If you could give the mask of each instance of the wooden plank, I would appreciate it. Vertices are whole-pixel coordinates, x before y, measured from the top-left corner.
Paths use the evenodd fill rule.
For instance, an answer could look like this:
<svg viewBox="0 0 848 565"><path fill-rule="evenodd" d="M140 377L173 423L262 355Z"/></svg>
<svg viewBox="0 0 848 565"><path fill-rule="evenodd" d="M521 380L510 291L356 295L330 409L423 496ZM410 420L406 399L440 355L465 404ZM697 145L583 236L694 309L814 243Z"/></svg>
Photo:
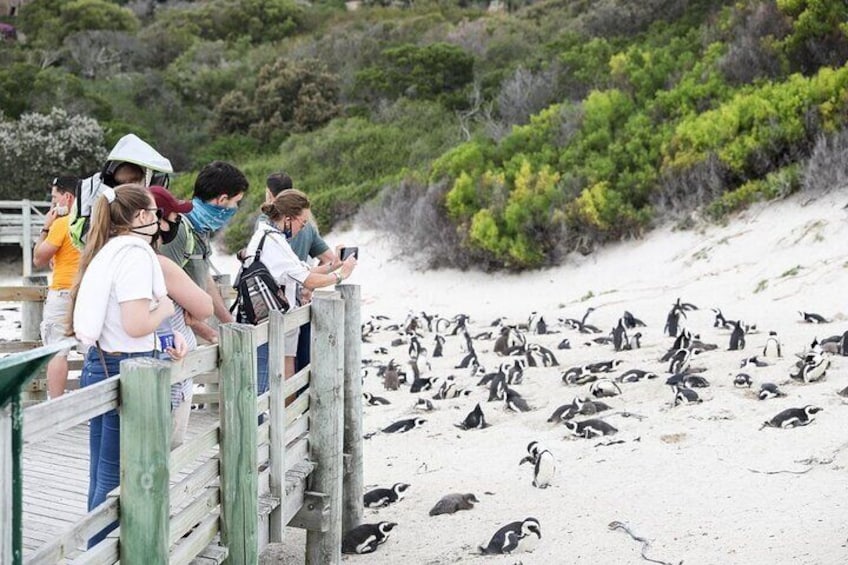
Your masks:
<svg viewBox="0 0 848 565"><path fill-rule="evenodd" d="M343 473L343 489L342 530L347 531L363 523L364 513L363 499L364 491L363 464L362 396L361 359L362 340L361 331L361 295L359 286L346 284L338 287L341 297L345 304L344 317L344 365L343 386L344 392L343 451L350 461L347 472Z"/></svg>
<svg viewBox="0 0 848 565"><path fill-rule="evenodd" d="M13 516L12 507L13 491L12 486L13 482L12 463L12 426L10 405L0 408L0 563L12 563L12 526Z"/></svg>
<svg viewBox="0 0 848 565"><path fill-rule="evenodd" d="M14 353L31 350L41 346L43 344L39 341L10 341L6 342L0 342L0 354Z"/></svg>
<svg viewBox="0 0 848 565"><path fill-rule="evenodd" d="M205 490L201 495L196 498L185 508L170 517L170 531L168 543L171 547L188 532L192 530L194 526L200 522L213 511L219 509L220 497L220 492L218 487L212 487Z"/></svg>
<svg viewBox="0 0 848 565"><path fill-rule="evenodd" d="M309 408L312 413L310 432L311 459L317 464L310 481L310 489L325 494L329 501L329 513L327 517L328 531L307 530L306 553L306 565L316 565L341 562L342 522L343 432L344 329L345 303L341 299L318 297L313 299L312 314L313 347L312 364L312 378L309 397L316 399Z"/></svg>
<svg viewBox="0 0 848 565"><path fill-rule="evenodd" d="M174 381L172 385L188 378L206 374L217 370L218 362L218 347L215 345L204 345L189 353L182 361L175 363L178 367L178 371L173 376Z"/></svg>
<svg viewBox="0 0 848 565"><path fill-rule="evenodd" d="M222 500L221 505L222 523L221 540L229 548L229 562L233 565L255 564L258 560L257 471L256 355L256 338L253 326L229 323L219 326L219 344L221 360L221 438L220 443Z"/></svg>
<svg viewBox="0 0 848 565"><path fill-rule="evenodd" d="M257 397L257 410L259 413L268 411L270 404L270 392L266 392L261 395Z"/></svg>
<svg viewBox="0 0 848 565"><path fill-rule="evenodd" d="M289 331L310 322L312 314L311 305L309 304L291 310L284 315L285 330Z"/></svg>
<svg viewBox="0 0 848 565"><path fill-rule="evenodd" d="M153 358L134 358L121 361L120 483L121 561L126 565L164 563L169 553L168 523L169 511L169 468L171 424L170 407L170 386L172 373L177 369L171 363Z"/></svg>
<svg viewBox="0 0 848 565"><path fill-rule="evenodd" d="M218 446L220 433L220 423L216 423L198 435L186 441L171 452L169 465L171 470L171 476L174 477L188 464L195 460L201 455L213 449Z"/></svg>
<svg viewBox="0 0 848 565"><path fill-rule="evenodd" d="M24 443L32 443L37 442L60 431L74 427L110 410L118 407L119 374L96 384L83 388L72 394L66 394L58 398L27 408L24 412Z"/></svg>
<svg viewBox="0 0 848 565"><path fill-rule="evenodd" d="M0 286L0 302L42 302L46 299L48 288L45 284L42 286Z"/></svg>
<svg viewBox="0 0 848 565"><path fill-rule="evenodd" d="M298 419L292 424L286 428L285 438L284 440L287 447L290 443L308 431L308 418L302 418L304 417Z"/></svg>
<svg viewBox="0 0 848 565"><path fill-rule="evenodd" d="M294 421L305 413L310 408L310 391L305 391L290 405L286 409L286 427L289 427Z"/></svg>
<svg viewBox="0 0 848 565"><path fill-rule="evenodd" d="M295 393L305 386L309 384L310 374L310 366L308 365L296 373L291 377L285 381L283 396L287 398Z"/></svg>
<svg viewBox="0 0 848 565"><path fill-rule="evenodd" d="M169 562L170 565L184 565L189 563L207 547L215 538L219 530L220 510L216 510L209 514L193 531L190 535L179 543L171 552Z"/></svg>
<svg viewBox="0 0 848 565"><path fill-rule="evenodd" d="M102 504L84 516L77 522L57 535L53 530L51 537L51 542L41 547L34 553L27 557L27 563L32 565L53 564L63 559L75 551L77 547L85 545L89 537L99 531L104 527L118 519L118 500L114 497L110 497ZM98 555L106 550L107 542L113 537L109 537L98 545ZM117 540L114 542L115 559L117 559ZM82 558L82 562L92 558L92 556Z"/></svg>
<svg viewBox="0 0 848 565"><path fill-rule="evenodd" d="M287 461L287 468L284 470L287 472L295 468L300 464L308 459L308 442L307 438L301 438L286 448L287 452L290 456Z"/></svg>
<svg viewBox="0 0 848 565"><path fill-rule="evenodd" d="M171 512L183 506L189 501L208 488L212 482L218 478L219 474L219 462L217 457L206 462L192 472L170 488L170 500Z"/></svg>
<svg viewBox="0 0 848 565"><path fill-rule="evenodd" d="M119 561L118 536L110 534L111 535L101 542L72 561L72 565L111 565ZM113 533L119 534L119 529Z"/></svg>
<svg viewBox="0 0 848 565"><path fill-rule="evenodd" d="M309 462L302 462L297 464L294 468L286 473L286 494L284 504L284 518L287 525L303 505L304 494L307 489L307 481L314 468L313 464Z"/></svg>
<svg viewBox="0 0 848 565"><path fill-rule="evenodd" d="M36 341L40 339L40 324L43 319L44 302L41 300L36 301L24 301L21 305L21 341ZM47 284L47 277L43 275L36 275L23 277L24 286L31 286L39 288ZM24 247L24 270L26 275L28 269L31 268L31 258L27 261L27 253L31 254L32 248Z"/></svg>

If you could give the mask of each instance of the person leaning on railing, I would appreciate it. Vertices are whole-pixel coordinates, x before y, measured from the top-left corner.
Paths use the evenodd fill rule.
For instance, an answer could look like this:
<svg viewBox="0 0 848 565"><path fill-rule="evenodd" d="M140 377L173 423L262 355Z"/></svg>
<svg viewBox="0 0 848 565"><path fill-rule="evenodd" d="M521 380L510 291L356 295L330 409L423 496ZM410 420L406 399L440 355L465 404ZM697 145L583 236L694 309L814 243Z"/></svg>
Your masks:
<svg viewBox="0 0 848 565"><path fill-rule="evenodd" d="M310 222L310 203L308 197L301 191L295 189L283 190L272 202L263 205L262 210L268 220L259 224L245 251L245 257L253 257L264 234L268 233L260 259L280 285L284 285L287 301L293 306L296 302L295 295L298 284L310 290L333 285L350 276L357 263L355 258L351 256L345 262L311 267L299 259L287 242ZM295 354L298 349L298 328L285 333L285 379L295 373ZM268 347L267 342L257 349L258 375L258 393L262 395L268 388Z"/></svg>
<svg viewBox="0 0 848 565"><path fill-rule="evenodd" d="M129 184L103 190L95 201L93 218L81 259L79 275L71 294L73 316L71 330L86 350L81 377L81 387L91 386L119 373L121 360L133 357L153 357L155 347L155 330L175 309L168 295L162 270L151 245L159 229L158 210L151 194L143 185ZM88 495L88 511L92 510L106 500L108 493L120 484L120 422L117 410L113 409L90 420L90 481ZM182 336L175 334L174 346L167 351L176 360L186 355L186 344ZM117 524L113 522L89 540L89 548L102 540Z"/></svg>

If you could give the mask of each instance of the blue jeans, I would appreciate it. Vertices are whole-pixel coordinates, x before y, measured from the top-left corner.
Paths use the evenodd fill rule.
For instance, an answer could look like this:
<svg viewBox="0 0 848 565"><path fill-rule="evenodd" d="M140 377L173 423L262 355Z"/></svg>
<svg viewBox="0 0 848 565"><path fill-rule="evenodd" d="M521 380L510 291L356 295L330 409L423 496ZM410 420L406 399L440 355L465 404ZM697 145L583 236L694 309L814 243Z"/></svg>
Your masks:
<svg viewBox="0 0 848 565"><path fill-rule="evenodd" d="M120 432L118 411L114 409L90 419L90 481L88 493L88 510L90 511L105 501L109 492L120 484ZM104 380L109 376L119 375L121 360L133 357L153 357L153 351L147 352L111 354L104 352L105 368L100 358L97 347L91 347L86 354L80 378L81 387L90 386ZM103 540L107 534L118 526L116 522L107 526L89 540L89 548Z"/></svg>
<svg viewBox="0 0 848 565"><path fill-rule="evenodd" d="M295 363L295 373L306 367L310 362L311 336L311 323L306 323L300 327L300 331Z"/></svg>
<svg viewBox="0 0 848 565"><path fill-rule="evenodd" d="M261 395L269 390L269 381L268 376L269 368L268 364L269 354L268 356L269 348L267 342L257 348L257 395Z"/></svg>

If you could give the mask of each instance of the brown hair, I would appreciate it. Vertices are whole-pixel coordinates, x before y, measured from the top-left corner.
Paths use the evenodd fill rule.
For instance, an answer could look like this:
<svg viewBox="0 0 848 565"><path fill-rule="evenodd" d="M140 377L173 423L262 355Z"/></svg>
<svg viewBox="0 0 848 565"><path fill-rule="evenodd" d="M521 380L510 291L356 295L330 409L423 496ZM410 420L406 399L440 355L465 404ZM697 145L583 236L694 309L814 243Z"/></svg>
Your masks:
<svg viewBox="0 0 848 565"><path fill-rule="evenodd" d="M310 202L306 194L299 190L295 189L289 189L283 191L275 197L273 201L262 206L261 210L270 220L275 222L285 217L297 217L303 212L301 211L310 209Z"/></svg>
<svg viewBox="0 0 848 565"><path fill-rule="evenodd" d="M92 211L90 228L87 233L85 246L80 258L79 268L71 294L70 322L69 326L70 330L69 335L73 335L73 312L83 275L96 254L101 250L112 237L128 233L132 225L136 213L151 206L153 195L142 184L125 184L114 188L115 199L111 202L102 194L96 198Z"/></svg>

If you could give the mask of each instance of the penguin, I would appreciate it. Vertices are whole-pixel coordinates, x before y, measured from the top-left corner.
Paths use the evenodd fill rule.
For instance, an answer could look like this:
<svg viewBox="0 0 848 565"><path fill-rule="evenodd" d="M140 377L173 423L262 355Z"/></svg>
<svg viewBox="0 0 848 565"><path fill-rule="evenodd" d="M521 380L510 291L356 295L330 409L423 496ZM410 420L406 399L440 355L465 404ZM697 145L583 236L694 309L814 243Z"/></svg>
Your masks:
<svg viewBox="0 0 848 565"><path fill-rule="evenodd" d="M731 333L729 346L729 350L734 351L744 349L745 345L745 332L741 320L733 321L733 329Z"/></svg>
<svg viewBox="0 0 848 565"><path fill-rule="evenodd" d="M836 393L839 394L837 395L844 397L848 397L848 386L847 386Z"/></svg>
<svg viewBox="0 0 848 565"><path fill-rule="evenodd" d="M743 373L738 373L734 378L733 385L740 388L746 387L750 388L752 385L752 380L749 374Z"/></svg>
<svg viewBox="0 0 848 565"><path fill-rule="evenodd" d="M708 381L703 377L697 375L689 374L685 374L682 385L688 388L708 388L710 385Z"/></svg>
<svg viewBox="0 0 848 565"><path fill-rule="evenodd" d="M568 420L564 421L564 425L573 435L589 439L595 437L612 435L618 432L616 428L604 421L599 419L588 419L579 422L572 420Z"/></svg>
<svg viewBox="0 0 848 565"><path fill-rule="evenodd" d="M787 395L778 389L776 384L770 383L761 383L759 392L758 397L760 400L764 400L772 398L784 397Z"/></svg>
<svg viewBox="0 0 848 565"><path fill-rule="evenodd" d="M437 379L436 377L424 377L422 378L415 378L410 387L410 393L418 393L424 391L431 390Z"/></svg>
<svg viewBox="0 0 848 565"><path fill-rule="evenodd" d="M363 524L352 529L344 534L342 542L342 553L349 554L365 554L374 552L378 546L386 541L388 534L398 524L386 521L372 524Z"/></svg>
<svg viewBox="0 0 848 565"><path fill-rule="evenodd" d="M675 391L674 405L699 403L703 402L702 401L695 390L675 385L671 387Z"/></svg>
<svg viewBox="0 0 848 565"><path fill-rule="evenodd" d="M383 372L383 385L385 390L398 390L399 386L399 375L397 367L393 359L391 359Z"/></svg>
<svg viewBox="0 0 848 565"><path fill-rule="evenodd" d="M611 372L617 367L624 362L621 360L610 360L608 361L604 361L588 364L583 368L587 372L593 373L602 372Z"/></svg>
<svg viewBox="0 0 848 565"><path fill-rule="evenodd" d="M417 359L421 352L422 347L416 335L411 335L409 343L408 352L410 359Z"/></svg>
<svg viewBox="0 0 848 565"><path fill-rule="evenodd" d="M764 422L760 429L766 427L783 428L783 429L802 426L806 426L814 420L813 415L824 409L811 405L807 405L802 408L791 408L784 410L769 420Z"/></svg>
<svg viewBox="0 0 848 565"><path fill-rule="evenodd" d="M439 357L443 357L443 346L445 342L445 338L439 334L435 334L435 344L433 348L433 358Z"/></svg>
<svg viewBox="0 0 848 565"><path fill-rule="evenodd" d="M555 409L551 415L546 421L550 423L570 419L579 412L573 401L572 403L564 404Z"/></svg>
<svg viewBox="0 0 848 565"><path fill-rule="evenodd" d="M474 364L479 365L479 361L476 353L472 347L460 363L453 368L467 368Z"/></svg>
<svg viewBox="0 0 848 565"><path fill-rule="evenodd" d="M619 395L622 392L619 386L613 381L607 378L603 378L591 383L589 390L590 394L596 398L611 397Z"/></svg>
<svg viewBox="0 0 848 565"><path fill-rule="evenodd" d="M830 363L829 358L824 354L818 354L814 353L808 355L799 369L798 373L794 374L790 373L791 378L805 383L809 383L818 381L822 379L826 376L826 371Z"/></svg>
<svg viewBox="0 0 848 565"><path fill-rule="evenodd" d="M470 320L470 316L461 313L456 315L453 319L454 327L450 335L456 335L462 330L467 330L467 324Z"/></svg>
<svg viewBox="0 0 848 565"><path fill-rule="evenodd" d="M396 483L390 488L380 488L374 489L365 493L363 498L365 507L369 508L384 507L403 499L406 491L411 485L404 483Z"/></svg>
<svg viewBox="0 0 848 565"><path fill-rule="evenodd" d="M527 366L540 366L545 367L558 366L559 364L555 356L552 351L538 344L528 344L525 351Z"/></svg>
<svg viewBox="0 0 848 565"><path fill-rule="evenodd" d="M528 327L533 333L540 334L547 334L547 325L542 315L535 311L531 313L528 322Z"/></svg>
<svg viewBox="0 0 848 565"><path fill-rule="evenodd" d="M570 341L568 338L564 338L558 343L557 348L559 350L564 350L571 349L571 346Z"/></svg>
<svg viewBox="0 0 848 565"><path fill-rule="evenodd" d="M420 411L430 411L434 410L434 405L430 400L422 398L418 398L415 405L414 404L414 409Z"/></svg>
<svg viewBox="0 0 848 565"><path fill-rule="evenodd" d="M621 351L625 346L628 340L623 318L620 318L616 326L612 330L611 335L612 333L613 346L615 351Z"/></svg>
<svg viewBox="0 0 848 565"><path fill-rule="evenodd" d="M809 323L819 324L826 323L830 322L822 316L816 313L809 312L799 311L803 318L804 322Z"/></svg>
<svg viewBox="0 0 848 565"><path fill-rule="evenodd" d="M675 373L666 379L665 384L671 386L679 385L680 386L684 386L684 382L687 375L687 373Z"/></svg>
<svg viewBox="0 0 848 565"><path fill-rule="evenodd" d="M720 309L716 308L712 308L712 310L715 314L714 327L719 327L727 329L731 326L731 322L726 319L723 315Z"/></svg>
<svg viewBox="0 0 848 565"><path fill-rule="evenodd" d="M491 381L489 387L489 396L487 401L490 402L497 400L502 400L504 399L507 386L506 378L502 373L498 373L496 377Z"/></svg>
<svg viewBox="0 0 848 565"><path fill-rule="evenodd" d="M464 430L479 429L483 429L489 426L485 420L484 414L478 402L475 407L460 424L455 424L456 427Z"/></svg>
<svg viewBox="0 0 848 565"><path fill-rule="evenodd" d="M506 387L504 397L505 407L509 410L516 412L526 412L531 411L531 408L521 395L513 389Z"/></svg>
<svg viewBox="0 0 848 565"><path fill-rule="evenodd" d="M637 332L630 336L626 344L625 345L624 349L629 350L641 349L641 344L642 332Z"/></svg>
<svg viewBox="0 0 848 565"><path fill-rule="evenodd" d="M646 324L638 318L634 317L634 315L628 311L624 311L622 318L624 325L627 329L633 329L637 327L646 327Z"/></svg>
<svg viewBox="0 0 848 565"><path fill-rule="evenodd" d="M760 360L758 356L754 356L743 359L740 363L740 368L743 368L748 365L753 365L757 367L764 367L769 366L769 363L764 361Z"/></svg>
<svg viewBox="0 0 848 565"><path fill-rule="evenodd" d="M575 366L565 369L562 373L562 379L563 383L568 384L572 384L575 379L583 374L584 368L580 366Z"/></svg>
<svg viewBox="0 0 848 565"><path fill-rule="evenodd" d="M669 367L667 372L672 373L680 373L684 372L688 369L691 358L693 354L693 350L682 348L674 352L669 361Z"/></svg>
<svg viewBox="0 0 848 565"><path fill-rule="evenodd" d="M436 392L433 397L434 400L441 400L446 399L452 397L453 392L452 392L455 385L455 378L453 375L449 375L442 380L438 387Z"/></svg>
<svg viewBox="0 0 848 565"><path fill-rule="evenodd" d="M510 554L519 551L532 551L542 536L539 521L531 516L521 521L512 522L498 529L487 544L478 546L483 555L501 554Z"/></svg>
<svg viewBox="0 0 848 565"><path fill-rule="evenodd" d="M397 421L382 429L383 433L404 433L422 425L427 421L423 418L418 417L416 418L410 418Z"/></svg>
<svg viewBox="0 0 848 565"><path fill-rule="evenodd" d="M479 503L479 501L473 493L452 493L442 497L429 512L430 517L443 514L452 514L460 510L469 510L474 508L474 503Z"/></svg>
<svg viewBox="0 0 848 565"><path fill-rule="evenodd" d="M839 349L838 353L843 356L848 356L848 331L845 331L842 335L839 342Z"/></svg>
<svg viewBox="0 0 848 565"><path fill-rule="evenodd" d="M376 354L380 355L384 355L388 354L388 348L381 346L382 347L375 348L373 352Z"/></svg>
<svg viewBox="0 0 848 565"><path fill-rule="evenodd" d="M571 376L567 379L564 379L567 385L576 385L578 386L591 383L597 381L599 377L596 375L584 372L578 376Z"/></svg>
<svg viewBox="0 0 848 565"><path fill-rule="evenodd" d="M685 314L679 311L673 306L667 315L666 322L663 330L664 334L669 336L673 336L677 334L680 323L680 318L681 316L685 317Z"/></svg>
<svg viewBox="0 0 848 565"><path fill-rule="evenodd" d="M780 358L782 357L781 344L777 337L777 332L773 331L769 331L769 336L763 349L762 352L763 357L775 357Z"/></svg>
<svg viewBox="0 0 848 565"><path fill-rule="evenodd" d="M407 343L407 340L403 337L393 339L390 343L390 347L398 347Z"/></svg>
<svg viewBox="0 0 848 565"><path fill-rule="evenodd" d="M367 404L374 406L377 405L385 405L392 404L388 400L382 397L376 396L368 392L364 392L363 396Z"/></svg>
<svg viewBox="0 0 848 565"><path fill-rule="evenodd" d="M532 484L534 487L542 489L547 488L551 483L556 471L556 463L555 459L550 451L546 449L541 449L537 444L531 453L520 461L519 465L528 462L534 464L534 477Z"/></svg>
<svg viewBox="0 0 848 565"><path fill-rule="evenodd" d="M630 369L616 377L616 381L622 383L629 383L638 382L644 378L651 379L659 378L657 373L639 369Z"/></svg>
<svg viewBox="0 0 848 565"><path fill-rule="evenodd" d="M573 400L573 404L580 415L593 415L603 411L610 410L611 406L601 401L595 400L588 398L583 399L576 396Z"/></svg>

